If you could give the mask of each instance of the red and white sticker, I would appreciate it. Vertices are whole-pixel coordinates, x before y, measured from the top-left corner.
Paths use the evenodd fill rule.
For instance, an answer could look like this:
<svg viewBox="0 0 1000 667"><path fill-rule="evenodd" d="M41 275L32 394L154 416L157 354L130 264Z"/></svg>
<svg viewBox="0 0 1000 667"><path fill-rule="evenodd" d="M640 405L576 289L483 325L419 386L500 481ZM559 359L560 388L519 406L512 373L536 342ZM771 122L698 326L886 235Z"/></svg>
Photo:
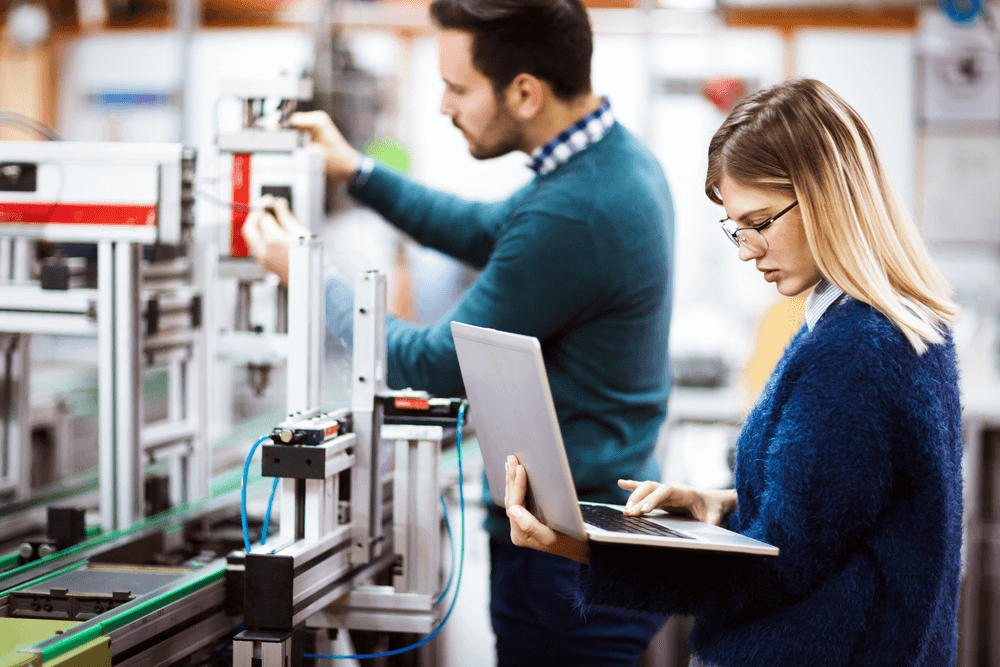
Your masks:
<svg viewBox="0 0 1000 667"><path fill-rule="evenodd" d="M148 205L44 203L32 202L30 203L0 203L0 223L25 224L70 224L107 225L141 227L157 227L156 205Z"/></svg>
<svg viewBox="0 0 1000 667"><path fill-rule="evenodd" d="M407 397L396 397L394 400L396 409L405 409L429 410L430 406L429 400L425 398Z"/></svg>

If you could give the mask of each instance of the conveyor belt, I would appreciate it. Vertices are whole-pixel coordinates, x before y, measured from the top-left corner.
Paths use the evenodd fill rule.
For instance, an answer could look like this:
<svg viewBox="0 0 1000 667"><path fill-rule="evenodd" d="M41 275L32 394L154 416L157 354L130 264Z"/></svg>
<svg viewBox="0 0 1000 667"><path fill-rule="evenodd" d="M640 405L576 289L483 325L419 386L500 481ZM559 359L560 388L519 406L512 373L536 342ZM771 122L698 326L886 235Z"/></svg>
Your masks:
<svg viewBox="0 0 1000 667"><path fill-rule="evenodd" d="M113 652L116 664L161 664L145 655L156 655L157 643L184 633L197 636L183 650L188 652L233 632L239 620L225 616L222 610L224 595L222 588L225 566L224 560L219 559L162 587L155 589L97 617L29 646L20 646L16 655L34 656L43 664L100 638L110 638L109 655Z"/></svg>
<svg viewBox="0 0 1000 667"><path fill-rule="evenodd" d="M230 502L238 502L238 498L232 494L240 489L243 462L250 445L262 434L270 431L276 421L276 413L285 416L283 412L266 414L243 423L229 435L213 445L213 469L217 471L210 482L210 500L228 496ZM33 526L36 533L44 531L45 506L50 503L71 500L75 497L64 493L65 489L59 489L58 495L35 498L29 503L23 504L18 512L8 512L7 508L0 506L0 535L9 538L25 530L20 526ZM157 524L163 517L176 517L204 507L203 502L177 508L140 522L126 530L94 536L74 549L104 543L111 539L139 530L148 525ZM0 556L0 591L8 587L8 576L16 572L23 572L27 568L41 572L45 571L45 564L55 562L64 554L75 551L70 549L19 567L16 554ZM97 493L97 470L74 476L73 488L81 489L92 496L96 503ZM253 467L248 480L253 486L261 479L259 467ZM260 494L255 490L249 492L255 497ZM16 549L18 541L7 548Z"/></svg>
<svg viewBox="0 0 1000 667"><path fill-rule="evenodd" d="M170 585L183 576L192 572L194 568L162 568L142 566L92 564L34 582L31 586L8 594L8 617L80 621L88 620L139 597Z"/></svg>

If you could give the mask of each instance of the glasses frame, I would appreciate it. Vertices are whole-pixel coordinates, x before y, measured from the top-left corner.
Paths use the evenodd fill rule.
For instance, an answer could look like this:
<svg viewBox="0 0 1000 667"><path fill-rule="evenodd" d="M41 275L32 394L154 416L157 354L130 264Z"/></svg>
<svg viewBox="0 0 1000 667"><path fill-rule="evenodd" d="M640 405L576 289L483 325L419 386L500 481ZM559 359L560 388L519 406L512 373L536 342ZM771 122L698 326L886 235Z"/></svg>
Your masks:
<svg viewBox="0 0 1000 667"><path fill-rule="evenodd" d="M731 242L739 248L741 246L740 233L748 230L752 230L758 232L758 234L788 212L798 205L798 201L796 199L788 206L773 216L759 224L740 228L731 233L726 227L725 223L731 219L728 216L719 221L720 226L725 235L729 238ZM765 242L765 252L768 244L761 233L761 237Z"/></svg>

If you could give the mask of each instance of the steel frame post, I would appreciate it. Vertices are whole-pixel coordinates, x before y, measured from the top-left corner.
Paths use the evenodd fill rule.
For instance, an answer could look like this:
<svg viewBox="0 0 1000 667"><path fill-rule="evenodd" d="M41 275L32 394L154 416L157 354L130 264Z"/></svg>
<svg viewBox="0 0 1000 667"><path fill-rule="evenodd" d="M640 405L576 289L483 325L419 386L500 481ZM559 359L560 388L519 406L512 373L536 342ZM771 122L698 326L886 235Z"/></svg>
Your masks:
<svg viewBox="0 0 1000 667"><path fill-rule="evenodd" d="M115 243L109 240L103 240L98 243L98 306L97 310L99 355L98 364L98 422L100 507L102 528L106 531L113 530L119 526L118 516L115 453L116 434L114 428L115 406L115 384L114 307Z"/></svg>
<svg viewBox="0 0 1000 667"><path fill-rule="evenodd" d="M393 584L397 592L423 594L433 596L438 592L440 569L440 538L441 512L438 500L439 492L438 473L440 465L440 449L445 430L439 426L394 425L383 427L383 437L395 441L395 473L393 503L394 548L402 557L402 565L394 579Z"/></svg>
<svg viewBox="0 0 1000 667"><path fill-rule="evenodd" d="M9 371L12 377L3 379L11 391L10 396L4 396L8 409L8 419L3 422L5 429L0 435L0 442L3 446L3 467L0 471L0 496L12 490L14 499L26 498L30 492L30 472L31 422L29 397L27 389L30 378L30 335L13 333L10 337L6 336L0 337L0 364L6 365L7 354L11 355Z"/></svg>
<svg viewBox="0 0 1000 667"><path fill-rule="evenodd" d="M31 254L34 247L33 241L29 239L14 237L12 243L12 266L11 279L17 282L25 282L29 280L31 275Z"/></svg>
<svg viewBox="0 0 1000 667"><path fill-rule="evenodd" d="M140 369L139 300L139 260L141 245L120 241L115 243L114 311L115 343L115 434L118 528L125 528L142 516L143 492L140 455L140 421L142 398Z"/></svg>
<svg viewBox="0 0 1000 667"><path fill-rule="evenodd" d="M141 390L139 368L140 339L139 334L139 243L103 240L98 243L98 258L99 442L101 517L102 527L106 530L125 528L140 516L143 502L140 451Z"/></svg>
<svg viewBox="0 0 1000 667"><path fill-rule="evenodd" d="M351 503L353 534L351 561L356 564L366 563L381 555L382 529L382 495L380 485L381 406L378 397L387 390L385 317L386 287L385 277L374 270L361 275L355 285L352 409L354 420L354 430L357 435L356 463L352 478Z"/></svg>
<svg viewBox="0 0 1000 667"><path fill-rule="evenodd" d="M188 377L193 390L188 393L188 405L186 418L197 424L197 433L193 443L194 451L193 459L189 460L188 488L189 501L209 497L209 482L212 470L209 415L211 409L209 385L210 367L214 365L214 357L209 345L213 336L208 332L214 331L210 308L212 303L211 286L208 281L209 271L207 250L200 243L192 243L193 281L201 292L201 325L196 333L196 343L189 366Z"/></svg>
<svg viewBox="0 0 1000 667"><path fill-rule="evenodd" d="M291 247L289 253L288 326L288 380L286 409L289 415L319 409L322 398L322 385L324 353L325 309L323 270L323 251L321 239L313 237L309 239L300 239L300 243Z"/></svg>
<svg viewBox="0 0 1000 667"><path fill-rule="evenodd" d="M9 237L0 237L0 280L6 281L11 279L12 275L12 239Z"/></svg>
<svg viewBox="0 0 1000 667"><path fill-rule="evenodd" d="M287 328L288 344L286 395L286 410L289 416L300 414L310 414L319 410L322 399L325 331L325 300L323 274L323 249L321 239L314 237L307 239L303 238L289 249L288 304ZM281 482L281 515L280 532L283 539L319 539L332 524L328 521L334 516L335 485L324 480L298 480L285 478Z"/></svg>

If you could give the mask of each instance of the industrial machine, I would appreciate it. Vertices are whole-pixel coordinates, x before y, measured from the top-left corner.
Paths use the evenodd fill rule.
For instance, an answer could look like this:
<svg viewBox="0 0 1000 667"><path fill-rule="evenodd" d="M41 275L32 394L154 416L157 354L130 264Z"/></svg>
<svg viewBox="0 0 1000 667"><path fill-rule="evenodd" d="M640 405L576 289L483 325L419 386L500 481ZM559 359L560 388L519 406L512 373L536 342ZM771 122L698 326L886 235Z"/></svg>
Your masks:
<svg viewBox="0 0 1000 667"><path fill-rule="evenodd" d="M278 287L238 251L238 225L228 227L227 244L199 243L193 225L194 155L179 145L116 145L53 142L0 145L0 342L5 353L4 464L0 487L8 502L0 513L0 540L20 542L20 550L0 559L0 667L32 665L232 665L286 667L333 653L352 654L349 630L426 634L441 628L446 585L442 564L441 447L459 436L465 401L386 389L385 276L365 272L356 282L351 406L329 411L322 406L325 333L323 247L315 235L292 246L288 289L275 298L275 325L264 332L248 325L250 283ZM37 334L97 338L99 397L99 482L41 499L28 484L30 341ZM287 195L301 220L320 220L323 167L292 130L280 130L272 137L254 127L255 102L247 102L247 133L220 139L220 149L234 151L232 223L262 194ZM207 442L210 377L220 361L285 367L286 417L254 432L232 435L243 469L218 470ZM166 418L150 422L143 413L142 375L154 367L169 374ZM238 296L233 328L214 326L213 288L235 278ZM101 526L85 525L86 507L97 507ZM48 534L29 533L44 512ZM272 506L281 527L268 541Z"/></svg>
<svg viewBox="0 0 1000 667"><path fill-rule="evenodd" d="M358 280L355 332L355 402L351 410L324 412L307 403L320 390L315 382L290 383L302 391L289 393L289 417L261 438L261 477L280 479L280 532L265 543L267 520L248 527L245 499L248 490L262 496L264 479L249 473L250 455L243 470L242 542L226 529L236 510L233 489L43 559L0 576L0 625L21 636L46 635L36 643L21 646L0 665L170 665L200 650L226 643L233 634L233 665L299 665L309 633L320 629L320 641L309 641L317 652L349 645L345 631L334 645L326 631L332 628L427 634L440 621L443 583L440 543L442 514L438 480L440 445L459 422L463 402L457 399L434 399L419 392L389 392L384 381L384 277L370 272ZM307 344L290 346L289 375L293 375L318 347L308 318L296 318L296 308L312 306L308 297L291 301L290 334ZM321 260L318 242L310 239L294 250L291 294L298 294L298 281L310 275L310 254Z"/></svg>
<svg viewBox="0 0 1000 667"><path fill-rule="evenodd" d="M249 211L265 194L285 199L298 220L316 237L322 233L325 183L325 166L322 154L308 149L305 136L287 125L287 119L299 103L312 98L311 80L283 77L273 80L235 80L222 82L220 96L237 99L241 110L240 127L234 131L220 133L216 139L220 155L220 168L215 200L228 203L214 234L209 237L211 283L223 293L216 297L221 304L234 299L234 315L231 321L218 322L218 335L213 337L213 359L218 361L217 371L224 375L231 366L244 366L250 384L259 395L268 387L272 371L283 365L286 357L287 310L288 290L251 258L242 231ZM269 305L274 317L253 322L254 294L259 302ZM220 383L219 404L228 405L232 398L226 394L228 384Z"/></svg>
<svg viewBox="0 0 1000 667"><path fill-rule="evenodd" d="M147 500L157 509L202 498L207 492L208 451L204 439L205 338L202 322L202 258L192 241L194 153L177 144L115 144L64 142L4 142L0 144L0 327L5 369L3 455L0 494L11 500L26 500L30 494L29 465L31 426L28 403L31 374L31 335L43 334L96 339L101 526L106 530L129 527L146 513ZM143 418L137 388L146 369L161 368L168 374L169 403L165 417L148 424ZM157 482L143 474L144 462L165 461L169 474ZM0 517L0 527L5 535L21 529ZM55 452L65 456L65 444L58 444Z"/></svg>

